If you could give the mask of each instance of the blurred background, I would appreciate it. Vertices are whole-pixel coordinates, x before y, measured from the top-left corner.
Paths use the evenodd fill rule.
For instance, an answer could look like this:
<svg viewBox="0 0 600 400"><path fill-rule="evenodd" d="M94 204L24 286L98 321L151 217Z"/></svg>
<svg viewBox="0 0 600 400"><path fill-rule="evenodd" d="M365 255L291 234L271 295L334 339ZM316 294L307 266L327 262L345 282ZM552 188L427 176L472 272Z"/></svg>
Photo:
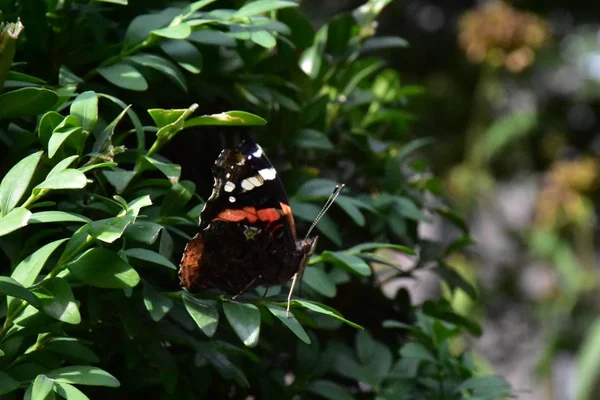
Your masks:
<svg viewBox="0 0 600 400"><path fill-rule="evenodd" d="M500 1L396 0L381 14L377 35L397 35L407 39L408 47L383 54L400 75L403 81L424 93L411 101L408 109L418 117L411 126L414 137L431 137L436 142L425 153L435 171L442 177L446 196L468 220L475 242L467 256L451 262L479 287L480 299L477 305L459 294L451 300L464 313L478 316L485 333L480 339L465 338L489 368L506 377L523 400L575 400L574 381L584 382L591 398L600 398L600 388L593 386L600 369L600 309L597 208L600 141L600 2L589 0ZM361 0L306 0L302 3L317 27L334 14L361 6ZM416 283L411 283L414 301L422 301L442 291L434 277L425 275ZM423 234L439 240L455 238L453 230L440 221L421 226Z"/></svg>

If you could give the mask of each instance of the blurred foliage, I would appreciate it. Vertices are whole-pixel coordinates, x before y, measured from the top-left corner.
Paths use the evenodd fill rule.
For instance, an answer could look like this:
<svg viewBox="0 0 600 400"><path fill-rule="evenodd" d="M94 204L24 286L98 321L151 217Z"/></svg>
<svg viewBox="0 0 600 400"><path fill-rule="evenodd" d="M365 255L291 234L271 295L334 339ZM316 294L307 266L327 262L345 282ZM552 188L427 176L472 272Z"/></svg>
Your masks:
<svg viewBox="0 0 600 400"><path fill-rule="evenodd" d="M403 288L390 297L382 295L380 281L412 277L416 271L428 269L440 276L451 293L478 297L475 288L446 260L472 242L463 220L440 200L441 185L421 153L432 141L410 136L408 128L414 117L405 107L423 88L401 84L400 75L372 51L406 46L402 37L376 36L377 18L390 0L370 0L351 12L339 14L315 31L304 13L291 1L261 0L251 2L203 0L187 4L155 0L128 5L126 1L62 2L40 0L32 3L1 1L2 17L9 22L0 39L0 71L6 78L0 97L1 182L0 187L0 247L2 251L0 355L0 394L8 398L44 399L129 398L133 395L170 398L301 398L454 399L492 399L511 396L511 390L502 377L481 374L469 353L451 343L462 333L481 334L481 327L442 298L411 306L410 294ZM176 264L187 240L195 233L203 200L200 194L211 191L209 168L221 148L246 135L251 125L284 178L301 231L313 219L337 180L350 187L318 226L323 239L304 276L304 296L293 301L293 316L285 317L285 291L278 288L246 294L235 301L219 293L188 294L177 287ZM425 240L417 226L435 215L443 217L463 233L450 243Z"/></svg>

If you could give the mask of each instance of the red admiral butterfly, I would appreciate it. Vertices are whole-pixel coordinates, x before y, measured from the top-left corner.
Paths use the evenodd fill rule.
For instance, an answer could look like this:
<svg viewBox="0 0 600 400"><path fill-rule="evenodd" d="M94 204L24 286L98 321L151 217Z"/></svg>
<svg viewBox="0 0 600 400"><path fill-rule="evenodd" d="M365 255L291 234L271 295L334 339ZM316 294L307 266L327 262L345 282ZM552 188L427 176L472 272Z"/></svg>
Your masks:
<svg viewBox="0 0 600 400"><path fill-rule="evenodd" d="M221 152L213 167L214 185L212 193L201 212L199 232L186 246L180 265L179 276L182 287L191 292L215 288L230 294L238 295L255 286L281 285L293 278L292 285L288 297L288 313L294 288L316 246L318 236L309 237L311 231L342 190L344 185L338 185L304 238L299 240L296 233L294 218L282 183L271 163L260 146L252 141L246 140L236 150L226 149Z"/></svg>

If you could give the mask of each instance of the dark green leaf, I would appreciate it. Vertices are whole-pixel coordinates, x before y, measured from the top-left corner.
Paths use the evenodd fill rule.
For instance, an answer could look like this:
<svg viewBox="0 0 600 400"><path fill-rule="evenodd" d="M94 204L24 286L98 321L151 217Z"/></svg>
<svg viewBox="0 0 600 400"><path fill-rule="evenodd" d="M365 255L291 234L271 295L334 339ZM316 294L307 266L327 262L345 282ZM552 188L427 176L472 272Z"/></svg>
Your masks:
<svg viewBox="0 0 600 400"><path fill-rule="evenodd" d="M160 43L161 49L184 69L191 73L197 74L201 72L203 63L202 55L194 45L184 40L165 40Z"/></svg>
<svg viewBox="0 0 600 400"><path fill-rule="evenodd" d="M176 164L162 162L147 156L144 156L144 160L148 161L152 166L162 172L169 180L173 184L177 183L181 174L181 166Z"/></svg>
<svg viewBox="0 0 600 400"><path fill-rule="evenodd" d="M454 288L454 287L462 289L468 296L475 300L476 300L478 296L475 288L466 280L454 269L444 263L440 262L436 268L434 269L437 274L451 287Z"/></svg>
<svg viewBox="0 0 600 400"><path fill-rule="evenodd" d="M469 379L461 383L455 390L456 394L464 393L466 390L470 392L470 398L475 398L472 396L485 396L484 399L496 399L510 395L510 386L501 376L477 376Z"/></svg>
<svg viewBox="0 0 600 400"><path fill-rule="evenodd" d="M361 53L363 53L371 51L397 47L408 47L408 42L404 39L399 37L393 36L382 36L376 37L369 38L362 44L360 49Z"/></svg>
<svg viewBox="0 0 600 400"><path fill-rule="evenodd" d="M43 145L47 146L49 140L54 130L64 119L62 115L54 111L50 111L45 113L40 120L38 127L38 135Z"/></svg>
<svg viewBox="0 0 600 400"><path fill-rule="evenodd" d="M322 255L323 259L329 261L341 266L350 271L363 276L367 276L371 275L371 268L364 260L357 256L343 252L333 252L325 251Z"/></svg>
<svg viewBox="0 0 600 400"><path fill-rule="evenodd" d="M43 311L48 315L60 321L71 324L79 324L81 321L80 313L69 284L61 278L55 278L42 281L40 285L35 288L34 292Z"/></svg>
<svg viewBox="0 0 600 400"><path fill-rule="evenodd" d="M436 363L437 361L433 354L429 350L419 343L407 343L401 348L400 353L401 356L407 358L412 358L426 361Z"/></svg>
<svg viewBox="0 0 600 400"><path fill-rule="evenodd" d="M600 319L597 319L586 332L584 341L578 351L577 360L577 368L578 374L576 379L577 399L592 399L594 395L594 389L600 375Z"/></svg>
<svg viewBox="0 0 600 400"><path fill-rule="evenodd" d="M163 256L151 250L140 248L131 248L124 251L128 257L146 261L155 264L163 266L177 271L177 268L170 260Z"/></svg>
<svg viewBox="0 0 600 400"><path fill-rule="evenodd" d="M60 239L47 244L40 248L20 262L11 274L11 277L24 286L27 287L32 286L44 265L52 253L63 243L69 239Z"/></svg>
<svg viewBox="0 0 600 400"><path fill-rule="evenodd" d="M272 304L266 304L266 306L273 315L274 315L285 325L301 340L305 343L310 344L311 341L308 335L300 323L298 322L293 314L287 315L286 309L282 307Z"/></svg>
<svg viewBox="0 0 600 400"><path fill-rule="evenodd" d="M4 372L0 371L0 395L2 395L10 393L19 388L20 386L19 382L11 377L11 376Z"/></svg>
<svg viewBox="0 0 600 400"><path fill-rule="evenodd" d="M395 197L394 201L399 212L407 218L419 221L423 221L427 222L430 220L426 217L425 217L416 205L411 199L404 197Z"/></svg>
<svg viewBox="0 0 600 400"><path fill-rule="evenodd" d="M327 150L331 150L335 148L326 135L316 130L307 128L299 130L294 136L294 144L299 147L308 149Z"/></svg>
<svg viewBox="0 0 600 400"><path fill-rule="evenodd" d="M124 170L119 168L115 168L110 171L102 171L102 173L107 179L112 186L116 189L117 193L121 193L127 186L131 180L135 175L135 171Z"/></svg>
<svg viewBox="0 0 600 400"><path fill-rule="evenodd" d="M11 168L2 180L0 184L0 217L5 216L17 205L24 194L30 183L37 166L42 156L43 152L39 151L24 158Z"/></svg>
<svg viewBox="0 0 600 400"><path fill-rule="evenodd" d="M56 369L46 374L49 378L53 379L58 383L63 383L84 385L115 387L119 387L120 385L119 381L113 376L100 368L88 366L70 366L67 367Z"/></svg>
<svg viewBox="0 0 600 400"><path fill-rule="evenodd" d="M260 312L257 307L252 304L229 301L223 303L223 310L230 324L238 336L246 346L253 347L257 345L259 340L261 319Z"/></svg>
<svg viewBox="0 0 600 400"><path fill-rule="evenodd" d="M201 300L184 293L182 297L186 309L199 328L209 337L213 336L218 326L219 318L219 313L216 306L216 302L208 300Z"/></svg>
<svg viewBox="0 0 600 400"><path fill-rule="evenodd" d="M87 133L93 131L98 121L98 97L94 91L86 91L77 96L71 105L70 110L70 114L78 119L81 123L82 130Z"/></svg>
<svg viewBox="0 0 600 400"><path fill-rule="evenodd" d="M353 398L344 388L337 384L333 382L324 380L318 380L313 382L312 382L308 388L308 391L318 394L320 396L329 400L352 400Z"/></svg>
<svg viewBox="0 0 600 400"><path fill-rule="evenodd" d="M191 199L194 195L195 191L195 184L190 181L180 181L182 182L175 183L167 193L160 209L160 215L166 216L175 214L184 207Z"/></svg>
<svg viewBox="0 0 600 400"><path fill-rule="evenodd" d="M0 119L5 118L16 118L34 116L45 112L52 108L57 102L59 98L57 94L53 91L45 88L27 87L0 94Z"/></svg>
<svg viewBox="0 0 600 400"><path fill-rule="evenodd" d="M122 88L134 91L147 91L148 85L146 80L139 71L129 64L122 62L116 64L98 69L98 73L111 83Z"/></svg>
<svg viewBox="0 0 600 400"><path fill-rule="evenodd" d="M324 296L332 298L336 296L336 288L335 284L332 279L322 268L316 267L310 267L305 269L303 276L303 280L305 284L317 292Z"/></svg>
<svg viewBox="0 0 600 400"><path fill-rule="evenodd" d="M363 215L358 206L361 202L351 197L341 195L336 198L336 204L346 212L358 226L363 227L366 221Z"/></svg>
<svg viewBox="0 0 600 400"><path fill-rule="evenodd" d="M296 202L297 201L291 201L291 207L295 215L299 220L303 220L309 222L313 222L321 209L321 208L313 204ZM338 245L341 245L342 239L338 227L328 215L323 215L317 227L317 229L325 236Z"/></svg>
<svg viewBox="0 0 600 400"><path fill-rule="evenodd" d="M52 339L44 345L44 349L81 362L92 363L98 363L100 360L97 355L84 344L84 342L79 339L70 337L57 337Z"/></svg>
<svg viewBox="0 0 600 400"><path fill-rule="evenodd" d="M189 35L188 40L194 42L203 44L220 46L229 47L236 47L236 41L235 39L220 31L214 30L199 30L193 32Z"/></svg>
<svg viewBox="0 0 600 400"><path fill-rule="evenodd" d="M164 74L184 91L187 91L187 86L185 77L175 65L168 60L162 57L151 54L139 53L138 54L128 57L134 62L143 66L154 69Z"/></svg>
<svg viewBox="0 0 600 400"><path fill-rule="evenodd" d="M172 17L163 12L159 14L152 14L140 15L134 18L129 25L125 33L124 44L125 48L131 47L147 39L152 31L167 26L172 21Z"/></svg>
<svg viewBox="0 0 600 400"><path fill-rule="evenodd" d="M93 286L108 288L121 288L123 289L136 286L140 280L139 276L135 270L121 258L116 254L103 248L94 248L87 251L81 256L68 265L69 270L78 278L84 282Z"/></svg>
<svg viewBox="0 0 600 400"><path fill-rule="evenodd" d="M168 297L164 296L158 292L148 284L144 283L143 289L143 293L144 303L146 308L149 312L151 316L154 321L159 321L173 308L173 303Z"/></svg>
<svg viewBox="0 0 600 400"><path fill-rule="evenodd" d="M124 234L126 239L130 239L148 244L154 244L157 238L158 238L159 234L163 228L163 226L154 222L141 220L136 220L135 223L128 226L127 227Z"/></svg>
<svg viewBox="0 0 600 400"><path fill-rule="evenodd" d="M267 31L260 31L256 32L251 32L251 40L255 43L259 45L268 49L271 49L275 47L277 43L275 37Z"/></svg>
<svg viewBox="0 0 600 400"><path fill-rule="evenodd" d="M303 307L311 310L321 314L327 315L333 318L343 322L355 328L360 329L364 329L359 325L354 323L346 319L338 312L332 308L320 303L315 302L311 301L294 299L292 302L293 305L299 305Z"/></svg>
<svg viewBox="0 0 600 400"><path fill-rule="evenodd" d="M38 303L36 297L18 282L12 278L4 276L0 276L0 293L4 295L10 296L25 300L36 307Z"/></svg>

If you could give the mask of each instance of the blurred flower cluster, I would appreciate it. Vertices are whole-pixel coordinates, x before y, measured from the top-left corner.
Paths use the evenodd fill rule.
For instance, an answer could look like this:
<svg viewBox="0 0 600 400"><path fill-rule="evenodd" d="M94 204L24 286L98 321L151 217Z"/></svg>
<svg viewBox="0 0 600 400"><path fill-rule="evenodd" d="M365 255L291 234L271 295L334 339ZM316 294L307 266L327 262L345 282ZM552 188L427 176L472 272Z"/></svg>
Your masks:
<svg viewBox="0 0 600 400"><path fill-rule="evenodd" d="M458 40L461 47L465 52L469 60L475 63L486 63L496 67L504 67L512 73L519 73L532 64L536 53L550 38L550 31L548 22L534 13L518 11L502 1L490 1L476 9L465 12L460 19Z"/></svg>
<svg viewBox="0 0 600 400"><path fill-rule="evenodd" d="M572 160L562 160L555 162L547 173L547 180L540 192L536 209L536 225L548 228L559 228L570 225L592 225L595 221L593 204L587 195L597 187L600 164L596 158L587 156Z"/></svg>

